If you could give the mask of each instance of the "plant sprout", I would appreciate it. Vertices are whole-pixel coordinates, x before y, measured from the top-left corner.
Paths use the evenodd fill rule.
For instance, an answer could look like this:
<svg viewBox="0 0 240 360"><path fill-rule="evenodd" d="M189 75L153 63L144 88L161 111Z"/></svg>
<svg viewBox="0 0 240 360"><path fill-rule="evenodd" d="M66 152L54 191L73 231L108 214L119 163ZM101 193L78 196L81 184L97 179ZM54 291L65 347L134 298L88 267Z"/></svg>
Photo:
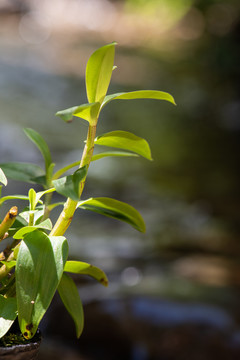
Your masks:
<svg viewBox="0 0 240 360"><path fill-rule="evenodd" d="M27 183L42 185L42 191L37 192L31 187L27 195L9 195L0 198L0 206L9 200L17 200L28 201L28 206L18 213L17 206L12 207L7 213L0 225L0 242L11 237L13 242L0 253L0 337L4 336L17 317L21 332L26 339L31 339L37 331L40 322L51 302L56 291L58 291L64 305L75 323L77 338L82 334L84 320L83 309L77 287L68 273L90 275L106 287L108 283L108 278L102 270L85 262L68 260L68 240L63 236L70 225L75 212L79 208L91 211L126 222L141 232L145 232L145 224L139 212L129 204L107 197L103 197L84 199L82 197L90 163L106 157L113 156L121 157L140 156L152 160L150 148L146 140L126 131L114 131L96 136L97 125L100 113L108 103L114 100L149 99L165 100L175 104L173 97L166 92L151 90L144 90L118 93L107 95L109 85L114 67L115 43L111 43L96 50L89 58L86 69L86 90L88 103L59 111L55 114L67 122L71 122L73 117L81 118L88 122L88 131L81 159L54 172L54 164L47 144L40 134L31 128L24 129L25 133L38 148L42 154L45 165L44 169L34 164L13 162L0 164L0 189L7 184L7 178L23 181ZM62 207L56 221L53 225L50 219L51 211L56 207ZM65 202L56 203L52 202L52 196L55 191L66 198ZM94 146L105 147L117 149L94 154ZM69 169L73 169L71 175L64 175Z"/></svg>

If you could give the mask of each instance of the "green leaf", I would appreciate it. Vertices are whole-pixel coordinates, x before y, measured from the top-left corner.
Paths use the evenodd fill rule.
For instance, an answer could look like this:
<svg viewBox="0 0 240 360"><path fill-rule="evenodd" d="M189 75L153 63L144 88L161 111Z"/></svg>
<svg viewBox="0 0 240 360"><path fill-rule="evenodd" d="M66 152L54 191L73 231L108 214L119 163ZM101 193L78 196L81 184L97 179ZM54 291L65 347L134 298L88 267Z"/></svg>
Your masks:
<svg viewBox="0 0 240 360"><path fill-rule="evenodd" d="M8 178L19 181L22 181L30 183L39 183L36 178L44 176L44 171L38 166L34 164L28 163L20 163L12 162L10 163L4 163L0 164L0 166L4 172L7 177Z"/></svg>
<svg viewBox="0 0 240 360"><path fill-rule="evenodd" d="M111 94L105 97L104 101L102 103L102 107L106 105L108 103L113 100L123 100L144 99L150 99L163 100L168 101L175 105L176 105L174 98L169 94L170 93L154 90L138 90L140 91L127 92L123 92L119 93Z"/></svg>
<svg viewBox="0 0 240 360"><path fill-rule="evenodd" d="M37 229L48 230L49 232L52 228L52 224L50 219L46 219L46 220L42 222L39 224L32 226L26 226L22 228L15 233L13 237L15 239L23 239L23 238L26 234L34 231Z"/></svg>
<svg viewBox="0 0 240 360"><path fill-rule="evenodd" d="M76 334L78 339L79 338L83 330L84 324L84 317L83 308L81 300L79 296L78 290L74 282L67 274L63 274L58 289L59 294L65 307L71 316L74 321L76 329Z"/></svg>
<svg viewBox="0 0 240 360"><path fill-rule="evenodd" d="M34 189L32 188L28 190L30 191L28 193L29 199L29 203L30 211L35 210L36 204L37 204L36 199L36 193Z"/></svg>
<svg viewBox="0 0 240 360"><path fill-rule="evenodd" d="M4 336L10 328L17 316L17 307L16 298L5 298L4 296L0 295L0 338Z"/></svg>
<svg viewBox="0 0 240 360"><path fill-rule="evenodd" d="M108 280L106 275L101 269L90 264L85 262L75 261L67 261L64 268L64 271L73 273L78 274L84 274L92 277L98 281L104 286L108 286Z"/></svg>
<svg viewBox="0 0 240 360"><path fill-rule="evenodd" d="M86 69L86 85L87 95L89 103L99 102L102 103L107 92L111 78L114 63L115 47L116 43L111 43L96 50L91 56L88 61Z"/></svg>
<svg viewBox="0 0 240 360"><path fill-rule="evenodd" d="M39 206L34 210L30 210L29 212L28 208L19 214L20 217L24 219L27 223L28 225L30 220L30 215L33 214L34 214L35 225L39 220L42 216L43 216L45 207L43 206ZM41 200L38 201L41 202Z"/></svg>
<svg viewBox="0 0 240 360"><path fill-rule="evenodd" d="M6 266L7 270L9 271L14 267L16 266L16 261L14 260L10 261L1 261L2 264Z"/></svg>
<svg viewBox="0 0 240 360"><path fill-rule="evenodd" d="M2 205L5 201L10 200L27 200L27 201L29 200L28 196L20 195L11 195L3 197L0 200L0 205Z"/></svg>
<svg viewBox="0 0 240 360"><path fill-rule="evenodd" d="M74 116L82 118L88 121L90 122L88 123L93 123L97 119L100 107L100 102L96 102L94 103L81 105L75 110L73 114Z"/></svg>
<svg viewBox="0 0 240 360"><path fill-rule="evenodd" d="M87 200L79 202L78 207L82 209L89 210L96 212L100 214L120 220L126 222L141 232L145 232L145 224L142 217L136 209L128 204L114 199L103 197L97 198L91 198Z"/></svg>
<svg viewBox="0 0 240 360"><path fill-rule="evenodd" d="M51 155L47 144L40 134L34 130L30 128L25 128L24 131L25 133L29 138L38 148L42 154L45 162L45 166L46 170L47 171L49 167L52 163Z"/></svg>
<svg viewBox="0 0 240 360"><path fill-rule="evenodd" d="M60 282L68 253L68 247L66 239L61 236L50 236L38 230L36 230L25 236L20 246L16 266L16 292L18 308L18 313L19 325L24 337L29 339L33 337L37 330L39 324L42 318L50 304Z"/></svg>
<svg viewBox="0 0 240 360"><path fill-rule="evenodd" d="M60 117L60 118L66 122L71 122L72 120L74 111L80 106L75 106L73 107L58 111L55 115Z"/></svg>
<svg viewBox="0 0 240 360"><path fill-rule="evenodd" d="M57 179L67 171L71 169L76 166L79 166L80 165L80 161L81 160L77 161L66 166L62 168L57 171L56 172L53 176L52 180L56 180Z"/></svg>
<svg viewBox="0 0 240 360"><path fill-rule="evenodd" d="M148 160L152 160L150 147L146 140L133 134L129 132L123 131L111 131L113 132L106 133L97 137L96 138L94 142L96 143L94 144L100 145L118 148L126 150L131 151L148 159Z"/></svg>
<svg viewBox="0 0 240 360"><path fill-rule="evenodd" d="M41 197L48 193L50 193L56 190L54 189L56 188L52 188L39 192L37 192L36 195L35 207L36 207L37 203L40 202Z"/></svg>
<svg viewBox="0 0 240 360"><path fill-rule="evenodd" d="M138 157L138 155L137 154L128 152L113 151L109 152L105 152L96 154L92 156L92 160L90 161L94 161L107 157Z"/></svg>
<svg viewBox="0 0 240 360"><path fill-rule="evenodd" d="M0 183L1 183L6 186L7 184L7 179L2 169L0 167Z"/></svg>
<svg viewBox="0 0 240 360"><path fill-rule="evenodd" d="M85 166L75 171L73 175L66 176L56 180L53 180L53 184L57 192L64 196L69 197L73 200L76 201L80 200L79 199L79 183L86 177L87 171L87 166Z"/></svg>
<svg viewBox="0 0 240 360"><path fill-rule="evenodd" d="M98 114L100 107L100 103L98 102L93 102L95 103L85 104L81 104L83 105L73 107L63 110L57 112L56 115L63 119L63 120L67 122L71 122L73 117L74 116L79 117L83 119L88 121L90 123L95 120L98 115Z"/></svg>
<svg viewBox="0 0 240 360"><path fill-rule="evenodd" d="M15 220L13 226L8 230L9 236L12 236L19 230L23 227L28 225L28 224L22 217L18 215Z"/></svg>

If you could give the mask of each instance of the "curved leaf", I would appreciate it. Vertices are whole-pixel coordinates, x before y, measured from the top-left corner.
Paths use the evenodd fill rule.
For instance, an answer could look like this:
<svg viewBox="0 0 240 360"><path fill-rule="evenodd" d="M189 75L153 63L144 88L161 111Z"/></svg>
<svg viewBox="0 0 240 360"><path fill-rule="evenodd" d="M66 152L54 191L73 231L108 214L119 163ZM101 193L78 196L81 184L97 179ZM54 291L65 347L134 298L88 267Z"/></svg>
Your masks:
<svg viewBox="0 0 240 360"><path fill-rule="evenodd" d="M133 134L129 132L123 131L111 131L113 132L106 133L97 137L96 138L94 142L98 145L108 146L122 149L126 150L131 151L148 159L148 160L152 160L150 147L146 140Z"/></svg>
<svg viewBox="0 0 240 360"><path fill-rule="evenodd" d="M80 106L75 106L73 107L58 111L55 115L60 117L60 118L66 122L71 122L72 120L74 111Z"/></svg>
<svg viewBox="0 0 240 360"><path fill-rule="evenodd" d="M163 100L168 101L175 105L176 105L174 98L169 93L155 90L138 90L140 91L127 92L123 92L119 93L111 94L105 97L104 101L102 103L102 107L106 105L108 103L113 100L123 100L144 99L150 99Z"/></svg>
<svg viewBox="0 0 240 360"><path fill-rule="evenodd" d="M50 304L52 299L61 279L68 252L68 247L66 239L61 236L49 236L39 230L35 230L25 236L20 246L16 266L16 291L18 311L18 316L20 328L25 338L32 338L37 330L39 324L42 318Z"/></svg>
<svg viewBox="0 0 240 360"><path fill-rule="evenodd" d="M7 184L7 179L2 169L0 167L0 183L6 186Z"/></svg>
<svg viewBox="0 0 240 360"><path fill-rule="evenodd" d="M0 205L2 205L5 201L10 200L27 200L27 201L29 200L28 196L20 195L11 195L7 196L0 198Z"/></svg>
<svg viewBox="0 0 240 360"><path fill-rule="evenodd" d="M46 142L39 133L34 130L30 128L25 128L24 131L25 133L29 138L38 148L42 154L45 162L45 165L46 171L52 163L51 155L49 149L49 148Z"/></svg>
<svg viewBox="0 0 240 360"><path fill-rule="evenodd" d="M76 329L76 334L78 339L79 338L83 330L84 324L84 316L82 304L81 300L79 296L78 290L74 282L68 275L63 273L62 278L58 287L58 291L64 305L74 321Z"/></svg>
<svg viewBox="0 0 240 360"><path fill-rule="evenodd" d="M86 120L90 123L96 119L98 115L100 107L100 103L99 102L95 102L95 103L81 105L75 110L73 114L74 116L82 118Z"/></svg>
<svg viewBox="0 0 240 360"><path fill-rule="evenodd" d="M79 184L85 177L87 173L87 166L85 166L75 171L73 175L66 176L56 180L53 180L53 184L57 192L64 196L69 197L74 201L78 201L79 199Z"/></svg>
<svg viewBox="0 0 240 360"><path fill-rule="evenodd" d="M87 200L79 202L78 207L86 210L90 210L106 216L126 222L141 232L145 232L145 225L144 221L142 217L136 209L128 204L114 199L103 197L97 198L91 198Z"/></svg>
<svg viewBox="0 0 240 360"><path fill-rule="evenodd" d="M15 180L27 182L32 183L39 183L36 178L44 176L45 173L44 173L43 169L38 166L34 164L28 163L21 163L12 162L8 163L4 163L0 164L0 166L4 172L8 179L9 178Z"/></svg>
<svg viewBox="0 0 240 360"><path fill-rule="evenodd" d="M52 228L52 224L50 219L47 219L41 223L37 225L31 226L27 226L23 227L14 234L13 238L16 239L22 239L26 234L34 231L37 229L48 230L49 232Z"/></svg>
<svg viewBox="0 0 240 360"><path fill-rule="evenodd" d="M0 338L4 336L10 328L17 316L17 305L16 298L6 298L2 295L0 295Z"/></svg>
<svg viewBox="0 0 240 360"><path fill-rule="evenodd" d="M86 69L86 85L87 95L89 103L102 102L107 92L109 85L113 69L114 62L115 48L116 43L111 43L96 50L91 56L88 61Z"/></svg>
<svg viewBox="0 0 240 360"><path fill-rule="evenodd" d="M104 286L108 286L108 280L106 274L99 268L85 262L75 261L67 261L64 268L64 271L73 273L77 274L81 274L88 275L92 277L98 281Z"/></svg>
<svg viewBox="0 0 240 360"><path fill-rule="evenodd" d="M67 122L71 122L73 117L74 116L79 117L90 122L96 119L97 116L100 108L100 104L99 102L95 102L93 103L87 104L83 104L79 106L76 106L63 110L57 112L56 115L63 119L63 120Z"/></svg>
<svg viewBox="0 0 240 360"><path fill-rule="evenodd" d="M138 157L138 155L137 154L128 152L113 151L109 152L105 152L96 154L92 156L92 160L90 161L94 161L107 157Z"/></svg>

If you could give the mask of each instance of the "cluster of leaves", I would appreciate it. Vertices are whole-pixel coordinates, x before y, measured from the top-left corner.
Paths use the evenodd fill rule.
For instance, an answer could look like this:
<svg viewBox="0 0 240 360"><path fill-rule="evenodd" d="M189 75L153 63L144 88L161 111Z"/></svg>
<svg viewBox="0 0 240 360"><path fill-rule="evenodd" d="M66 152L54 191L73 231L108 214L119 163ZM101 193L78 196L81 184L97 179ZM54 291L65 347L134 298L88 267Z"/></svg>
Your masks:
<svg viewBox="0 0 240 360"><path fill-rule="evenodd" d="M28 205L17 216L15 222L11 221L6 232L7 216L0 225L0 241L8 237L13 237L13 244L0 254L0 338L7 332L17 316L22 335L27 339L32 338L36 332L40 322L51 302L56 291L58 291L65 307L72 317L75 323L77 338L81 335L83 328L83 310L77 287L68 273L82 274L91 276L104 285L108 285L108 279L102 270L85 262L68 260L68 242L64 235L66 228L61 225L64 220L78 208L88 210L126 222L141 232L145 232L145 224L139 212L130 205L114 199L105 197L91 198L82 201L81 197L89 166L91 162L110 156L141 156L151 161L151 152L147 141L131 133L124 131L114 131L95 137L96 128L100 112L110 101L117 100L147 98L171 101L174 105L173 97L165 92L148 90L106 95L114 66L115 42L101 48L94 52L87 63L86 74L86 86L88 103L60 111L56 114L66 122L70 122L74 116L86 120L89 124L89 130L83 154L81 159L54 172L55 165L52 160L48 145L38 132L32 129L24 129L25 133L38 148L42 154L45 165L44 169L34 164L13 162L0 164L0 177L1 187L7 185L8 178L42 186L42 191L37 192L31 187L27 195L9 195L0 198L0 206L9 200L19 200L28 201ZM57 206L64 207L54 227L50 219L51 210ZM52 203L52 196L54 192L61 194L68 201L59 203ZM93 154L94 145L114 148L109 151ZM71 175L65 175L66 171L78 167Z"/></svg>

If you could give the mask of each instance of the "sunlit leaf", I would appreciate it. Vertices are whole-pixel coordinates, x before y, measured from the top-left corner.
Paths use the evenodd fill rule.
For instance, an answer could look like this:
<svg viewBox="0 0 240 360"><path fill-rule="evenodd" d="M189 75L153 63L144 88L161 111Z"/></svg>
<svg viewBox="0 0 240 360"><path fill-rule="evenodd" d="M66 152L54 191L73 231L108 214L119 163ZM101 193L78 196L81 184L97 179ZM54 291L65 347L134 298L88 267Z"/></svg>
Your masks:
<svg viewBox="0 0 240 360"><path fill-rule="evenodd" d="M2 169L0 167L0 183L6 186L7 184L7 179Z"/></svg>
<svg viewBox="0 0 240 360"><path fill-rule="evenodd" d="M86 69L86 85L87 95L89 103L102 102L107 92L109 85L113 69L114 62L115 48L116 43L111 43L96 50L91 56L88 61Z"/></svg>
<svg viewBox="0 0 240 360"><path fill-rule="evenodd" d="M140 91L127 92L123 92L119 93L111 94L105 97L104 101L102 103L102 107L106 105L108 103L113 100L125 100L144 99L148 99L163 100L168 101L175 105L176 105L174 98L169 93L155 90L138 90Z"/></svg>
<svg viewBox="0 0 240 360"><path fill-rule="evenodd" d="M24 211L19 214L20 217L24 219L27 223L28 225L30 218L30 214L34 214L35 225L39 218L41 218L43 216L45 207L40 205L41 206L37 206L35 210L28 210L28 206ZM41 202L41 200L38 201Z"/></svg>
<svg viewBox="0 0 240 360"><path fill-rule="evenodd" d="M110 152L105 152L96 154L92 156L92 161L94 161L107 157L138 157L138 155L134 153L127 152L113 151L108 151Z"/></svg>
<svg viewBox="0 0 240 360"><path fill-rule="evenodd" d="M79 296L78 290L74 282L68 275L64 273L62 276L62 278L58 287L58 291L64 305L74 321L76 329L76 334L78 338L79 338L83 330L84 324L84 316L82 304L81 300Z"/></svg>
<svg viewBox="0 0 240 360"><path fill-rule="evenodd" d="M73 107L63 110L57 112L56 115L63 119L64 121L68 122L72 121L73 116L79 117L91 123L93 119L94 120L95 120L98 114L100 107L100 103L98 102L93 102L95 103L85 104L81 104L83 105Z"/></svg>
<svg viewBox="0 0 240 360"><path fill-rule="evenodd" d="M45 162L45 166L46 170L48 169L52 162L51 155L49 149L49 148L46 142L39 133L34 130L30 128L25 128L24 131L25 133L30 139L38 148L42 154Z"/></svg>
<svg viewBox="0 0 240 360"><path fill-rule="evenodd" d="M114 199L103 197L97 198L91 198L87 200L79 202L78 207L87 210L93 211L106 216L126 222L141 232L145 232L145 224L142 217L136 209L128 204Z"/></svg>
<svg viewBox="0 0 240 360"><path fill-rule="evenodd" d="M10 271L14 266L15 268L16 262L15 260L14 260L10 261L1 261L2 264L6 266L7 270Z"/></svg>
<svg viewBox="0 0 240 360"><path fill-rule="evenodd" d="M19 163L11 162L9 163L4 163L0 164L0 166L4 172L7 177L8 178L19 181L22 181L30 183L39 183L37 180L38 177L44 176L44 171L38 166L34 164L28 163Z"/></svg>
<svg viewBox="0 0 240 360"><path fill-rule="evenodd" d="M13 238L16 239L22 239L26 234L34 231L37 229L48 230L49 232L52 228L52 224L50 219L46 219L46 220L42 222L39 224L32 226L27 226L23 227L14 234Z"/></svg>
<svg viewBox="0 0 240 360"><path fill-rule="evenodd" d="M37 203L36 200L36 193L34 189L32 188L31 188L28 193L29 201L30 212L31 210L35 210L35 207Z"/></svg>
<svg viewBox="0 0 240 360"><path fill-rule="evenodd" d="M25 236L20 246L16 266L16 290L18 309L18 316L20 328L25 338L32 338L36 332L39 324L42 318L50 304L61 279L68 253L68 248L66 239L61 236L50 236L38 230L36 230Z"/></svg>
<svg viewBox="0 0 240 360"><path fill-rule="evenodd" d="M106 133L97 137L94 142L96 143L94 144L100 145L118 148L126 150L131 151L148 159L148 160L152 160L150 147L149 146L148 142L144 139L133 134L129 132L123 131L111 131L113 132Z"/></svg>
<svg viewBox="0 0 240 360"><path fill-rule="evenodd" d="M16 298L11 298L13 297L6 298L2 295L0 295L0 338L4 336L8 331L12 325L17 316L17 305Z"/></svg>
<svg viewBox="0 0 240 360"><path fill-rule="evenodd" d="M90 123L95 120L98 115L99 110L100 108L100 104L99 102L95 102L95 103L81 105L75 110L73 114L74 116L82 118L90 122Z"/></svg>
<svg viewBox="0 0 240 360"><path fill-rule="evenodd" d="M69 197L73 200L78 201L79 199L79 184L85 177L87 173L87 166L85 166L75 171L73 175L66 176L53 181L53 184L57 192L64 196Z"/></svg>
<svg viewBox="0 0 240 360"><path fill-rule="evenodd" d="M101 283L102 285L107 286L108 284L108 280L106 274L99 268L88 263L79 261L67 261L64 268L64 271L77 274L81 274L88 275L92 277Z"/></svg>

